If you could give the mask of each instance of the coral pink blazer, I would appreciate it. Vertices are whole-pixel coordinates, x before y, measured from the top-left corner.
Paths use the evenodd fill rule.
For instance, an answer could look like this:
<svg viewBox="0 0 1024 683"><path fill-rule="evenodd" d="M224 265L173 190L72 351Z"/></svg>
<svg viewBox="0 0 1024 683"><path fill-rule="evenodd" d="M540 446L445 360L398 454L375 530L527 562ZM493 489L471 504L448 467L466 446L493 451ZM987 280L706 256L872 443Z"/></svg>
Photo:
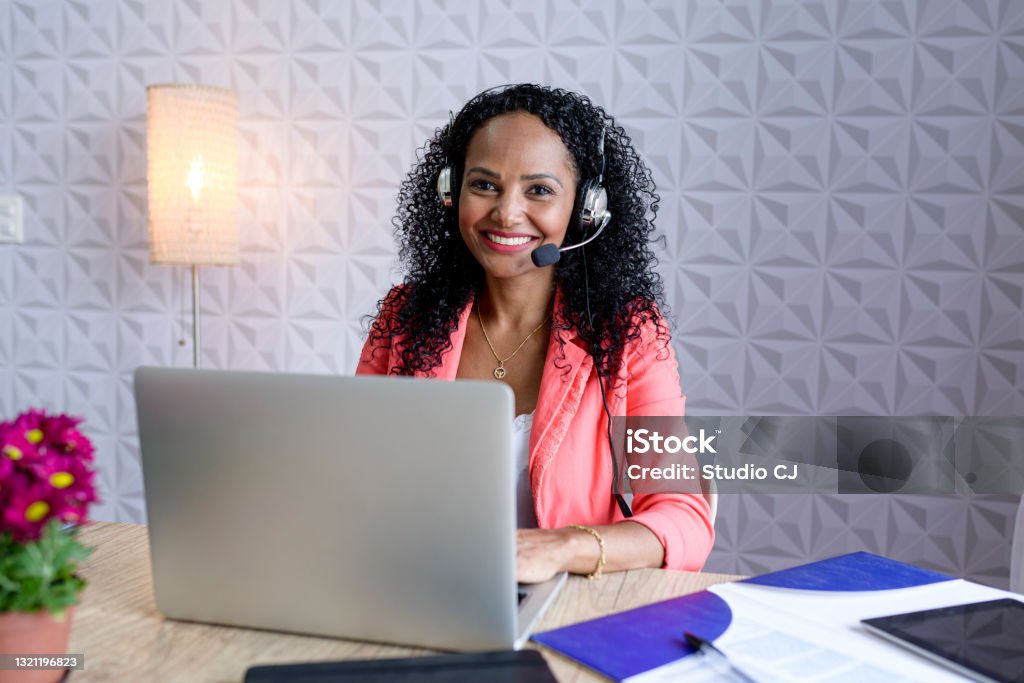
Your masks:
<svg viewBox="0 0 1024 683"><path fill-rule="evenodd" d="M553 324L530 439L529 471L537 520L540 528L557 528L572 524L598 525L616 523L625 519L611 494L612 466L606 434L607 423L593 360L572 328L559 330ZM696 571L702 568L715 539L709 504L702 495L654 493L633 496L631 520L647 527L657 536L665 549L664 568ZM685 399L680 390L678 367L670 343L667 349L654 347L654 325L645 330L644 338L623 353L629 380L607 394L610 414L632 416L683 415ZM456 378L472 302L461 313L458 327L451 337L452 348L442 356L442 364L429 374L415 373L448 381ZM362 352L356 374L387 374L397 361L396 344L372 354L368 341ZM559 344L555 335L560 335L564 342L564 359L559 359ZM556 293L555 310L560 306Z"/></svg>

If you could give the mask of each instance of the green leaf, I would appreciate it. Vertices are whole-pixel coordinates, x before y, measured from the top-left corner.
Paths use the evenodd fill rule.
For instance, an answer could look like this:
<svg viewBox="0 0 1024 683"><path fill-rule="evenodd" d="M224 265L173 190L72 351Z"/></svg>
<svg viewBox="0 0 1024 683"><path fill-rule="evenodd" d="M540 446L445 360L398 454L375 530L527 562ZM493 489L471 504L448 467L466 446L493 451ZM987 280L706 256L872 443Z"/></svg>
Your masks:
<svg viewBox="0 0 1024 683"><path fill-rule="evenodd" d="M39 539L29 543L16 543L9 533L0 534L0 612L33 612L45 609L56 616L75 603L85 583L76 573L80 565L92 551L77 540L76 530L65 531L59 521L54 519L47 523Z"/></svg>

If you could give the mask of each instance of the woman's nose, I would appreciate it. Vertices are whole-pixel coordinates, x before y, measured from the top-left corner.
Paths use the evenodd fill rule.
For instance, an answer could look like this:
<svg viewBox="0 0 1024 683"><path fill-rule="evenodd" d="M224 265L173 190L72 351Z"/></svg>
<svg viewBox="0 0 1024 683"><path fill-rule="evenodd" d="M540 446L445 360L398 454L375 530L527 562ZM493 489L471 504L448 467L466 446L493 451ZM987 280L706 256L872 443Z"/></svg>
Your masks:
<svg viewBox="0 0 1024 683"><path fill-rule="evenodd" d="M521 223L523 218L523 208L518 197L513 193L503 193L497 197L492 213L492 220L498 225L502 227L510 227Z"/></svg>

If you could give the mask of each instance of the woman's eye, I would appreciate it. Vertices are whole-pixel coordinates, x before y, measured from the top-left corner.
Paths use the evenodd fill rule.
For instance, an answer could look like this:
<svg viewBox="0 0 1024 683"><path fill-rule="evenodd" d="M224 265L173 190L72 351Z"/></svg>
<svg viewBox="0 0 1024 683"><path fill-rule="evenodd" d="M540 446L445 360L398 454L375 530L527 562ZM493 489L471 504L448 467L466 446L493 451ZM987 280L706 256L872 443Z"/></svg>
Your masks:
<svg viewBox="0 0 1024 683"><path fill-rule="evenodd" d="M472 189L484 191L490 191L495 189L493 184L488 181L479 179L470 181L469 185Z"/></svg>
<svg viewBox="0 0 1024 683"><path fill-rule="evenodd" d="M555 193L548 186L542 185L535 185L530 188L530 193L544 196L545 195L551 195Z"/></svg>

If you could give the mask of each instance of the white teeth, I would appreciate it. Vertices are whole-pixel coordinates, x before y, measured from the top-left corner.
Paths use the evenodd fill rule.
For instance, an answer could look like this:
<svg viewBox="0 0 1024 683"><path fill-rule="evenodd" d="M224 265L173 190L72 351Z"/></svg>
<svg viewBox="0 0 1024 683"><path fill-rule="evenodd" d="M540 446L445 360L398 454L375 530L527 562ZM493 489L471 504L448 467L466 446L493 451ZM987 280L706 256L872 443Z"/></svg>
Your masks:
<svg viewBox="0 0 1024 683"><path fill-rule="evenodd" d="M516 246L525 244L533 238L527 237L518 237L510 238L502 237L493 233L488 232L487 235L490 240L498 244L509 246Z"/></svg>

